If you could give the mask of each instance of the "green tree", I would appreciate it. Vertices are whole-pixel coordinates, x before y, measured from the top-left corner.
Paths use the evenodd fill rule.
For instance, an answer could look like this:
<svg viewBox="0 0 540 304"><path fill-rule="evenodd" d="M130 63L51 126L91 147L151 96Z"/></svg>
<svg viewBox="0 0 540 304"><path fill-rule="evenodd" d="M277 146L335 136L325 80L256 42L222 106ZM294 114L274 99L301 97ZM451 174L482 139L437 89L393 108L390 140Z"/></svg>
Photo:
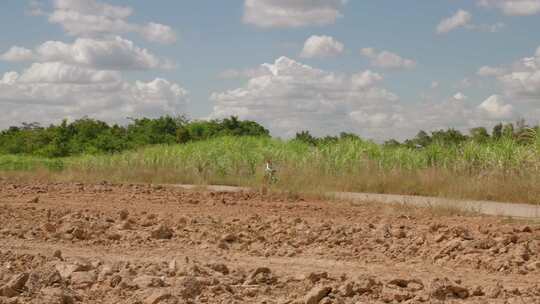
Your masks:
<svg viewBox="0 0 540 304"><path fill-rule="evenodd" d="M192 140L188 129L187 128L183 126L183 127L177 129L176 134L176 142L179 143L186 143Z"/></svg>
<svg viewBox="0 0 540 304"><path fill-rule="evenodd" d="M499 123L493 127L492 134L492 138L496 140L500 139L502 137L503 133L503 124L501 123Z"/></svg>
<svg viewBox="0 0 540 304"><path fill-rule="evenodd" d="M459 131L452 128L445 130L441 130L432 132L431 141L431 142L435 142L442 145L457 145L467 140L467 137L464 135Z"/></svg>
<svg viewBox="0 0 540 304"><path fill-rule="evenodd" d="M0 153L7 154L19 154L38 155L54 157L82 154L113 153L146 145L184 143L189 141L200 140L218 136L269 136L269 131L255 121L241 120L236 117L231 117L223 120L197 121L191 122L184 116L163 116L158 118L149 118L129 119L130 123L126 126L110 125L105 122L85 117L69 123L65 120L59 125L51 125L45 128L36 123L24 123L19 127L13 127L0 131Z"/></svg>
<svg viewBox="0 0 540 304"><path fill-rule="evenodd" d="M353 133L345 132L341 132L339 136L340 141L341 140L346 140L344 139L351 140L361 140L361 138L357 135Z"/></svg>
<svg viewBox="0 0 540 304"><path fill-rule="evenodd" d="M415 148L422 147L426 147L430 145L432 141L431 137L425 131L421 130L417 134L413 139L406 140L405 143L408 147Z"/></svg>
<svg viewBox="0 0 540 304"><path fill-rule="evenodd" d="M514 136L514 125L511 123L505 124L502 130L502 136L506 138L513 138Z"/></svg>
<svg viewBox="0 0 540 304"><path fill-rule="evenodd" d="M64 119L60 125L52 128L51 132L52 130L53 135L52 140L49 145L45 150L46 156L53 157L64 157L70 154L69 144L69 140L72 135L72 130L68 124L67 125L67 120Z"/></svg>
<svg viewBox="0 0 540 304"><path fill-rule="evenodd" d="M306 130L296 133L295 140L297 140L314 146L317 145L317 138L312 135L311 134L309 131Z"/></svg>
<svg viewBox="0 0 540 304"><path fill-rule="evenodd" d="M401 143L398 141L394 139L392 139L385 141L383 144L383 146L387 147L394 148L401 146Z"/></svg>
<svg viewBox="0 0 540 304"><path fill-rule="evenodd" d="M490 136L486 128L482 127L477 127L470 130L470 135L472 140L478 143L483 143L487 142L490 138Z"/></svg>

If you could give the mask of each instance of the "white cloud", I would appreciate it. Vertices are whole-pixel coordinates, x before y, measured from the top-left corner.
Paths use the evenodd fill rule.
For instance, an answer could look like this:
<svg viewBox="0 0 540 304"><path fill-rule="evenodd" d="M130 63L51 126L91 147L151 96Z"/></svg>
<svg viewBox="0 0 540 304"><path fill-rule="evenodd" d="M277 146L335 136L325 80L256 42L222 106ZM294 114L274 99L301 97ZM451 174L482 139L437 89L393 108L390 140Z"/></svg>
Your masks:
<svg viewBox="0 0 540 304"><path fill-rule="evenodd" d="M78 38L71 44L58 41L48 41L40 45L33 51L26 49L17 47L13 47L2 56L2 59L13 61L32 60L40 62L50 62L55 61L99 69L120 70L140 70L158 68L170 68L174 65L167 60L159 58L147 50L136 46L131 41L118 37L109 39L99 40L88 38Z"/></svg>
<svg viewBox="0 0 540 304"><path fill-rule="evenodd" d="M140 29L141 34L149 41L156 42L164 44L171 44L177 41L176 35L173 29L169 26L157 23L150 22L145 26Z"/></svg>
<svg viewBox="0 0 540 304"><path fill-rule="evenodd" d="M440 85L441 84L437 81L432 81L431 84L431 88L434 89L438 88Z"/></svg>
<svg viewBox="0 0 540 304"><path fill-rule="evenodd" d="M76 84L95 83L114 83L120 81L121 78L120 73L116 72L90 69L77 66L69 65L59 62L49 62L45 63L34 63L27 69L26 69L18 79L22 83L61 83L68 84L72 83Z"/></svg>
<svg viewBox="0 0 540 304"><path fill-rule="evenodd" d="M379 113L384 113L396 103L398 99L396 95L375 85L383 79L379 74L367 71L351 75L344 75L323 71L297 62L286 57L281 57L272 64L263 64L262 67L267 70L267 74L250 78L246 86L225 92L212 94L211 98L215 103L214 111L211 117L225 117L231 115L238 115L243 118L258 120L270 128L276 135L291 136L297 131L308 129L317 134L347 130L354 126L364 126L368 128L378 128L373 120L361 122L356 121L360 115L375 115ZM392 124L392 120L388 120L387 124Z"/></svg>
<svg viewBox="0 0 540 304"><path fill-rule="evenodd" d="M497 95L492 95L480 104L478 108L482 111L489 117L495 119L510 119L515 117L514 110L513 106L509 104L505 104L501 97Z"/></svg>
<svg viewBox="0 0 540 304"><path fill-rule="evenodd" d="M344 45L340 42L329 36L321 36L313 35L307 39L305 43L302 51L299 57L306 58L319 58L336 56L340 54L344 51Z"/></svg>
<svg viewBox="0 0 540 304"><path fill-rule="evenodd" d="M455 14L448 18L441 20L435 31L439 34L445 34L451 31L461 28L482 32L496 33L500 31L506 27L506 24L500 22L493 24L475 24L471 23L472 19L472 15L470 12L463 10L458 10Z"/></svg>
<svg viewBox="0 0 540 304"><path fill-rule="evenodd" d="M478 2L480 6L489 7L494 7L502 11L504 14L512 16L521 16L534 15L540 13L540 0L479 0Z"/></svg>
<svg viewBox="0 0 540 304"><path fill-rule="evenodd" d="M535 98L540 97L540 71L536 71L524 72L514 72L501 76L499 79L505 87L507 93L512 96Z"/></svg>
<svg viewBox="0 0 540 304"><path fill-rule="evenodd" d="M419 130L431 131L441 129L454 128L465 132L474 127L483 126L489 128L501 121L512 121L517 117L513 116L511 117L493 116L482 107L465 99L458 100L453 97L445 101L429 101L418 104L414 104L404 110L405 114L406 120L410 125L403 125L402 128L408 131L408 137L413 136ZM402 134L407 134L403 131Z"/></svg>
<svg viewBox="0 0 540 304"><path fill-rule="evenodd" d="M461 92L457 92L453 97L455 100L462 101L467 99L468 97Z"/></svg>
<svg viewBox="0 0 540 304"><path fill-rule="evenodd" d="M133 11L130 7L122 6L116 6L105 3L92 0L54 0L54 5L56 9L61 10L70 11L74 11L89 15L100 15L112 18L120 18L118 19L126 18L132 15Z"/></svg>
<svg viewBox="0 0 540 304"><path fill-rule="evenodd" d="M74 42L48 41L32 50L15 46L0 55L0 59L10 61L24 61L31 62L30 66L20 72L11 71L0 75L0 107L2 111L0 118L0 129L23 122L33 122L50 123L66 118L78 118L86 116L113 122L122 122L127 117L153 116L183 114L188 100L188 92L178 84L159 78L149 81L126 81L120 71L131 70L146 70L158 68L169 68L173 66L169 61L158 57L146 49L138 47L131 41L117 36L116 33L136 32L142 35L146 40L167 43L175 42L176 36L170 27L156 23L141 25L129 23L125 20L134 13L130 7L112 5L94 0L53 0L54 11L47 14L37 2L30 3L31 15L49 15L49 21L61 24L68 34L78 36Z"/></svg>
<svg viewBox="0 0 540 304"><path fill-rule="evenodd" d="M368 70L362 72L351 75L351 79L352 87L355 88L367 88L373 86L377 83L383 80L383 77L379 74Z"/></svg>
<svg viewBox="0 0 540 304"><path fill-rule="evenodd" d="M373 66L390 69L408 69L416 67L416 62L413 60L404 58L397 54L384 50L379 52L372 48L364 48L361 50L361 54L371 59L371 63Z"/></svg>
<svg viewBox="0 0 540 304"><path fill-rule="evenodd" d="M177 84L158 78L149 82L138 81L131 83L117 78L117 74L100 71L85 70L79 67L65 67L60 64L55 67L48 64L42 66L38 64L25 71L20 77L16 72L5 73L0 82L0 105L2 112L0 119L0 129L24 122L34 122L48 123L58 121L65 118L78 118L88 115L92 117L113 122L121 122L127 117L138 117L142 116L153 117L168 114L172 115L184 113L188 92ZM46 74L47 70L52 76Z"/></svg>
<svg viewBox="0 0 540 304"><path fill-rule="evenodd" d="M478 75L481 76L486 77L495 76L499 76L505 73L505 70L502 68L486 66L482 66L477 72Z"/></svg>
<svg viewBox="0 0 540 304"><path fill-rule="evenodd" d="M443 34L459 28L464 27L469 24L472 19L472 15L467 11L463 10L458 10L455 14L448 18L442 20L438 25L436 30L438 34Z"/></svg>
<svg viewBox="0 0 540 304"><path fill-rule="evenodd" d="M445 101L428 101L420 103L401 102L398 96L381 86L383 75L369 71L364 71L354 74L340 74L314 68L282 56L271 64L260 65L266 72L249 78L244 86L226 91L213 93L211 99L215 104L211 117L216 118L237 115L244 119L250 119L260 122L269 128L274 135L288 137L302 130L309 130L317 136L336 134L342 131L354 132L364 137L377 139L392 138L401 139L415 135L420 129L429 130L452 127L465 131L473 127L481 125L489 126L495 123L502 116L492 117L484 108L465 100L464 95L457 95L458 99L450 98Z"/></svg>
<svg viewBox="0 0 540 304"><path fill-rule="evenodd" d="M33 59L33 53L31 50L21 47L17 46L13 46L7 51L1 55L0 54L0 59L6 61L14 62L23 61L28 61Z"/></svg>
<svg viewBox="0 0 540 304"><path fill-rule="evenodd" d="M538 107L540 99L540 46L533 57L526 57L513 64L509 70L506 70L497 77L498 81L502 85L505 95L510 97L514 100L530 101Z"/></svg>
<svg viewBox="0 0 540 304"><path fill-rule="evenodd" d="M261 76L269 73L268 69L264 67L260 66L256 68L236 69L228 69L220 73L219 73L218 77L222 79L236 79L249 78Z"/></svg>
<svg viewBox="0 0 540 304"><path fill-rule="evenodd" d="M0 84L11 85L15 83L18 79L19 78L19 74L16 72L12 71L4 74L0 80Z"/></svg>
<svg viewBox="0 0 540 304"><path fill-rule="evenodd" d="M244 0L244 15L243 19L245 23L254 25L265 28L276 28L299 27L314 25L325 25L333 23L341 16L341 11L347 0L296 0L292 1L288 0Z"/></svg>
<svg viewBox="0 0 540 304"><path fill-rule="evenodd" d="M68 34L73 36L96 37L100 37L133 32L139 33L146 39L150 41L162 43L174 43L176 40L176 35L172 29L168 26L152 22L145 25L141 25L128 22L126 19L133 14L133 9L126 6L116 6L94 0L54 0L54 9L49 15L49 22L61 25Z"/></svg>

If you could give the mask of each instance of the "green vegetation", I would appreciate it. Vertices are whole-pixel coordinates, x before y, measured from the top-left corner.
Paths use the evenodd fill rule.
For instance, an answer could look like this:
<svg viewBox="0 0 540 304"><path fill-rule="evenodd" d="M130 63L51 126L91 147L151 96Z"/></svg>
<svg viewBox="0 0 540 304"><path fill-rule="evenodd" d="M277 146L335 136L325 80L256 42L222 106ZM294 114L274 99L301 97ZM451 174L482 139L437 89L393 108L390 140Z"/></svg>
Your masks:
<svg viewBox="0 0 540 304"><path fill-rule="evenodd" d="M32 171L42 169L53 171L60 171L64 169L65 159L55 159L26 156L4 155L0 155L0 171Z"/></svg>
<svg viewBox="0 0 540 304"><path fill-rule="evenodd" d="M181 145L160 145L129 152L112 155L85 156L71 159L71 163L84 170L109 170L113 168L124 169L178 170L202 177L240 177L249 178L256 175L266 158L272 159L278 165L302 172L309 168L328 176L340 176L355 173L369 167L385 170L405 170L409 171L433 168L443 169L455 172L468 172L472 174L480 174L494 171L519 174L525 172L540 171L540 137L534 145L521 145L510 139L504 139L479 145L472 141L468 141L460 145L448 146L435 143L423 149L412 149L405 146L390 147L359 139L346 139L314 146L299 140L286 141L268 138L244 137L239 138L221 137L213 139Z"/></svg>
<svg viewBox="0 0 540 304"><path fill-rule="evenodd" d="M196 122L167 117L154 120L147 119L137 120L127 127L111 126L89 119L47 128L21 128L2 132L0 136L0 151L13 153L14 143L20 140L19 155L0 155L0 169L5 175L26 172L48 179L94 181L217 184L260 186L263 180L265 159L271 159L276 167L279 180L275 186L280 189L302 192L323 191L359 191L443 196L457 198L485 199L518 202L537 203L540 197L540 134L538 127L529 127L522 123L496 126L491 133L483 128L474 128L467 136L453 129L436 131L429 134L422 131L415 137L402 143L393 140L380 144L364 140L353 134L343 133L335 137L316 138L306 131L298 133L295 139L285 141L269 137L267 130L253 122L238 121L235 117L221 121ZM56 134L44 141L41 134Z"/></svg>
<svg viewBox="0 0 540 304"><path fill-rule="evenodd" d="M0 154L19 154L54 158L85 154L114 153L150 145L183 143L202 140L222 136L269 136L268 130L253 121L242 121L234 117L222 120L200 121L189 121L183 117L171 117L167 116L154 119L131 119L131 123L126 126L112 125L97 120L86 118L69 123L64 120L61 124L42 127L35 123L24 124L20 127L12 127L0 133Z"/></svg>

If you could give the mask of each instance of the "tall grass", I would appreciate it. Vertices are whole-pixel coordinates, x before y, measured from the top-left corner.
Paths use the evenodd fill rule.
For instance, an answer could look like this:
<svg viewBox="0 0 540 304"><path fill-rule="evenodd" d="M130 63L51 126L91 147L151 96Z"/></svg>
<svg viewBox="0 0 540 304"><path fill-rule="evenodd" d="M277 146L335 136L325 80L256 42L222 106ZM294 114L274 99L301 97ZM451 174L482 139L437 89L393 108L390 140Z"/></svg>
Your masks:
<svg viewBox="0 0 540 304"><path fill-rule="evenodd" d="M52 171L60 171L64 169L65 161L60 159L51 159L38 157L28 156L2 155L0 155L0 177L2 172L19 171L32 171L40 169L44 169Z"/></svg>
<svg viewBox="0 0 540 304"><path fill-rule="evenodd" d="M255 175L265 158L270 158L280 166L300 169L313 168L325 175L339 175L361 171L368 165L383 170L414 170L436 168L459 172L484 173L496 171L508 172L540 172L540 149L535 146L518 145L514 140L502 140L497 142L482 144L470 142L460 146L445 146L434 144L419 150L402 147L385 147L368 141L346 140L316 147L297 141L282 141L278 139L243 137L224 137L182 145L156 146L114 155L84 156L70 160L71 164L82 170L118 169L160 169L192 171L195 175L228 177L233 176L250 177Z"/></svg>
<svg viewBox="0 0 540 304"><path fill-rule="evenodd" d="M276 165L279 179L276 188L305 192L316 191L360 191L444 196L458 198L487 199L520 202L537 203L540 197L540 136L535 134L535 142L529 145L521 145L510 139L480 144L469 142L459 146L446 146L434 144L422 149L412 149L404 147L385 147L372 142L350 139L315 147L298 141L283 141L278 139L245 137L225 137L179 145L153 146L133 151L111 155L83 156L63 160L64 171L54 176L70 179L103 179L121 182L139 182L221 184L256 186L262 182L264 160L270 157ZM4 169L0 157L0 169Z"/></svg>

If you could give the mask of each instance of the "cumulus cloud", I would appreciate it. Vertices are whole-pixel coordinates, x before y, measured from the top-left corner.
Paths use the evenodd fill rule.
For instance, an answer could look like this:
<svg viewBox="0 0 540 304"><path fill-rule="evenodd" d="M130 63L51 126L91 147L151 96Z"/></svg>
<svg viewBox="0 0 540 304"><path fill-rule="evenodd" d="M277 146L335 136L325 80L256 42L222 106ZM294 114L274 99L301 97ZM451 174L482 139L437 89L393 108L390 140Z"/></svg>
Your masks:
<svg viewBox="0 0 540 304"><path fill-rule="evenodd" d="M245 23L265 28L290 28L314 25L325 25L333 23L342 16L341 11L347 0L296 0L292 1L284 0L244 0L244 15L243 19Z"/></svg>
<svg viewBox="0 0 540 304"><path fill-rule="evenodd" d="M340 54L344 51L344 45L340 42L329 36L321 36L313 35L307 39L305 43L302 51L299 57L306 58L319 58L336 56Z"/></svg>
<svg viewBox="0 0 540 304"><path fill-rule="evenodd" d="M504 120L513 118L515 115L513 106L505 103L499 95L492 95L480 104L477 108L482 111L489 117L495 119L499 119Z"/></svg>
<svg viewBox="0 0 540 304"><path fill-rule="evenodd" d="M455 14L450 17L444 19L437 25L436 32L439 34L445 34L452 31L461 28L481 32L496 33L500 31L506 27L506 24L499 22L492 24L476 24L472 23L472 14L467 11L463 10L458 10Z"/></svg>
<svg viewBox="0 0 540 304"><path fill-rule="evenodd" d="M0 55L1 60L30 62L29 66L20 72L12 71L0 75L0 107L2 111L0 118L0 129L24 122L50 123L66 118L79 118L83 116L89 116L113 122L121 122L127 117L171 115L183 114L188 100L187 90L173 82L160 78L149 81L126 81L121 72L131 70L144 70L174 67L169 61L155 55L146 49L137 46L131 41L117 36L118 33L137 32L150 41L169 43L176 39L173 31L170 27L156 23L141 25L130 23L126 19L134 13L130 7L112 5L94 0L53 0L54 12L45 12L37 2L31 2L32 15L48 15L50 22L61 24L68 34L78 36L73 42L47 41L31 50L22 47L14 46Z"/></svg>
<svg viewBox="0 0 540 304"><path fill-rule="evenodd" d="M34 55L32 51L28 49L22 47L16 46L12 46L9 50L4 53L0 55L0 59L6 61L14 62L23 61L28 61L33 59Z"/></svg>
<svg viewBox="0 0 540 304"><path fill-rule="evenodd" d="M454 99L459 101L466 100L468 97L461 92L457 92L453 97Z"/></svg>
<svg viewBox="0 0 540 304"><path fill-rule="evenodd" d="M372 71L363 71L352 74L344 74L321 70L282 56L273 63L260 65L266 72L249 78L244 86L238 88L212 94L211 99L215 104L211 118L218 118L237 115L244 119L256 120L269 128L274 135L286 137L294 136L296 132L307 129L319 136L338 133L342 131L354 132L364 137L377 139L394 138L401 139L412 136L421 129L430 130L452 127L464 130L480 125L494 124L501 116L487 115L495 111L490 107L487 111L473 102L466 101L464 95L457 95L458 99L452 97L444 101L428 101L420 103L408 103L400 101L399 97L382 86L383 76Z"/></svg>
<svg viewBox="0 0 540 304"><path fill-rule="evenodd" d="M133 42L119 37L109 39L99 40L88 38L78 38L71 44L58 41L47 41L39 46L33 51L26 49L17 47L13 47L4 54L1 59L12 61L27 61L50 62L55 61L99 69L120 70L138 70L158 68L171 68L173 65L170 61L159 58L148 50L135 46Z"/></svg>
<svg viewBox="0 0 540 304"><path fill-rule="evenodd" d="M531 98L531 99L540 97L540 71L531 71L529 72L514 72L501 76L499 79L505 87L507 93L512 96Z"/></svg>
<svg viewBox="0 0 540 304"><path fill-rule="evenodd" d="M380 52L373 48L364 48L361 50L361 54L371 59L371 63L373 66L390 69L408 69L416 67L416 62L413 60L404 58L397 54L384 50Z"/></svg>
<svg viewBox="0 0 540 304"><path fill-rule="evenodd" d="M118 74L111 72L88 70L79 67L67 66L60 64L47 63L34 65L19 75L15 72L6 72L0 80L0 105L2 112L0 119L0 128L24 122L36 122L47 123L57 121L66 118L77 118L88 115L108 121L120 122L127 117L170 115L183 114L188 97L187 91L177 84L158 78L148 82L137 81L132 83L120 79Z"/></svg>
<svg viewBox="0 0 540 304"><path fill-rule="evenodd" d="M368 70L362 72L351 75L351 81L353 85L354 88L367 88L373 86L377 83L383 80L383 76L377 73Z"/></svg>
<svg viewBox="0 0 540 304"><path fill-rule="evenodd" d="M16 72L12 71L4 74L0 80L0 84L12 85L13 84L18 80L19 76L20 75Z"/></svg>
<svg viewBox="0 0 540 304"><path fill-rule="evenodd" d="M521 59L513 64L507 69L501 70L500 74L496 75L499 82L502 85L505 95L510 97L514 100L519 100L533 102L538 108L540 97L540 46L532 57L526 57Z"/></svg>
<svg viewBox="0 0 540 304"><path fill-rule="evenodd" d="M228 69L218 74L218 77L222 79L239 79L256 77L264 75L269 73L268 69L261 66L260 66L256 68L236 69Z"/></svg>
<svg viewBox="0 0 540 304"><path fill-rule="evenodd" d="M126 19L133 14L133 9L126 6L117 6L94 0L53 0L54 10L48 15L49 22L61 25L68 34L73 36L98 37L134 32L141 34L144 38L150 41L162 43L174 43L176 40L176 35L173 29L169 26L153 22L143 25L131 23Z"/></svg>
<svg viewBox="0 0 540 304"><path fill-rule="evenodd" d="M447 18L442 20L436 28L436 32L439 34L444 34L459 28L464 27L469 24L472 19L472 15L468 11L462 10L458 10L455 14Z"/></svg>
<svg viewBox="0 0 540 304"><path fill-rule="evenodd" d="M499 76L504 74L505 72L504 68L485 66L483 66L477 71L477 75L485 77L494 76Z"/></svg>
<svg viewBox="0 0 540 304"><path fill-rule="evenodd" d="M59 62L49 62L45 63L35 63L23 72L21 76L16 78L22 83L65 83L69 84L102 83L112 83L120 81L121 76L118 72L98 70L85 68L78 66L69 65Z"/></svg>
<svg viewBox="0 0 540 304"><path fill-rule="evenodd" d="M480 6L487 7L493 7L501 10L504 14L512 16L521 16L534 15L540 13L540 0L479 0L478 3Z"/></svg>
<svg viewBox="0 0 540 304"><path fill-rule="evenodd" d="M364 115L373 115L386 112L385 108L392 107L398 99L396 95L375 85L383 79L381 75L368 71L350 75L342 75L324 71L300 63L286 57L281 57L271 64L263 64L262 67L268 71L265 75L250 78L246 87L212 94L211 99L216 103L211 117L225 117L231 115L238 115L243 118L254 119L266 124L276 135L291 136L297 131L307 129L312 130L316 135L330 131L347 130L353 125L360 125L369 128L379 128L374 120L358 122L358 118ZM393 122L389 118L388 125Z"/></svg>
<svg viewBox="0 0 540 304"><path fill-rule="evenodd" d="M141 33L148 41L156 42L164 44L171 44L177 41L176 35L173 29L169 26L157 23L151 22L139 29Z"/></svg>

